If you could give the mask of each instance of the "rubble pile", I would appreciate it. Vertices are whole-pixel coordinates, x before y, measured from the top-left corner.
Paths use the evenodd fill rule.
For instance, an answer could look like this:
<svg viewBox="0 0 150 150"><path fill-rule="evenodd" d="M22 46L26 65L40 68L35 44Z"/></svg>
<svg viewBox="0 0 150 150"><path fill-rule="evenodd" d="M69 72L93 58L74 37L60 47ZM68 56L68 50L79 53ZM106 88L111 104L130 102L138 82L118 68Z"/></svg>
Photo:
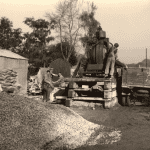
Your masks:
<svg viewBox="0 0 150 150"><path fill-rule="evenodd" d="M2 114L0 118L1 133L0 136L0 149L4 149L21 150L33 149L40 150L52 150L64 147L71 149L74 149L83 145L110 144L119 141L121 137L121 132L116 129L106 129L105 126L92 123L86 120L82 117L70 109L66 107L59 105L54 105L47 103L46 104L32 99L33 100L18 95L13 97L7 93L1 92L0 95L0 114Z"/></svg>
<svg viewBox="0 0 150 150"><path fill-rule="evenodd" d="M27 90L28 94L39 93L41 93L42 92L41 85L38 84L33 82L28 82Z"/></svg>
<svg viewBox="0 0 150 150"><path fill-rule="evenodd" d="M21 87L21 85L17 84L17 72L12 70L13 69L2 69L4 70L0 70L0 81L1 89L6 92L15 93L19 92L19 91Z"/></svg>

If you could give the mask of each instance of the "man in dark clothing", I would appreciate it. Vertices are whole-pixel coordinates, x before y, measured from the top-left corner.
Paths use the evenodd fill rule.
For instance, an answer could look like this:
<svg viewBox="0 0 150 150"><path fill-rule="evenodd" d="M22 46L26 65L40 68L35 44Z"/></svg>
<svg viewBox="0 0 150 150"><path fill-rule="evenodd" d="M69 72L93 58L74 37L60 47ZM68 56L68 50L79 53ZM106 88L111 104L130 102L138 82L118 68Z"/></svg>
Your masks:
<svg viewBox="0 0 150 150"><path fill-rule="evenodd" d="M51 91L52 92L54 88L52 81L52 74L51 76L52 72L51 70L53 69L48 69L45 75L44 74L43 85L43 102L46 101L46 102L49 101Z"/></svg>
<svg viewBox="0 0 150 150"><path fill-rule="evenodd" d="M60 71L58 74L59 79L56 81L52 83L55 85L59 85L64 82L64 78L61 73Z"/></svg>

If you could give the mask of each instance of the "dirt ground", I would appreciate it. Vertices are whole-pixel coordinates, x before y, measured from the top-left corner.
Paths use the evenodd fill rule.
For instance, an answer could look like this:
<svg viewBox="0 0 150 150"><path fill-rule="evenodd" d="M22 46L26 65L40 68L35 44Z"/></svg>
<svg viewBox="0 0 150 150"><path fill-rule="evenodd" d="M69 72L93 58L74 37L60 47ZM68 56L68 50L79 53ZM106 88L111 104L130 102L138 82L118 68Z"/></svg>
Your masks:
<svg viewBox="0 0 150 150"><path fill-rule="evenodd" d="M118 105L111 109L104 109L103 107L93 110L89 108L77 107L70 108L79 114L84 118L91 122L110 127L118 128L122 133L122 137L120 141L111 145L98 145L87 147L82 147L75 150L79 150L128 150L150 150L150 107L142 106L123 107L118 104Z"/></svg>

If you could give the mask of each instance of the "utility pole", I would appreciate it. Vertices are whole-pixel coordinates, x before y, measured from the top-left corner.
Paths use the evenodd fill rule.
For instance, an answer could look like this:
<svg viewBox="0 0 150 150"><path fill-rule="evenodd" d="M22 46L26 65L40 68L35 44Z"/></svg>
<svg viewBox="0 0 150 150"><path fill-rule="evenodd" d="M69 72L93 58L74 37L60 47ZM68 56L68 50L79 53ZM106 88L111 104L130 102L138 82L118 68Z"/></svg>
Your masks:
<svg viewBox="0 0 150 150"><path fill-rule="evenodd" d="M146 69L147 67L147 47L146 49Z"/></svg>

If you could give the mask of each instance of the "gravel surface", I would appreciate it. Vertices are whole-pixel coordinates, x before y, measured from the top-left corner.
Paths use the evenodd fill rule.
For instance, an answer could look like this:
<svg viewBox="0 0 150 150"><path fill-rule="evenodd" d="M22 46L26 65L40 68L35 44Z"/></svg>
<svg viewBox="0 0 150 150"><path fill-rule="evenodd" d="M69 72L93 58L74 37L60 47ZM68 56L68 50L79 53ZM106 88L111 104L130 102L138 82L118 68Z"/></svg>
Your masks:
<svg viewBox="0 0 150 150"><path fill-rule="evenodd" d="M107 150L150 150L150 107L143 106L123 107L119 105L116 106L111 109L107 109L99 108L94 110L88 109L80 109L76 107L72 107L73 110L79 114L84 118L89 121L100 125L104 125L104 126L116 128L121 131L122 135L121 140L112 144L102 145L98 144L93 146L83 146L80 148L75 149L78 150L98 150L102 149Z"/></svg>
<svg viewBox="0 0 150 150"><path fill-rule="evenodd" d="M67 147L71 149L77 148L84 145L88 146L92 146L98 144L102 145L105 144L113 144L114 142L118 142L121 138L121 132L116 128L107 127L104 125L98 124L88 121L72 110L64 106L55 104L45 103L39 101L32 98L28 98L23 96L15 95L17 96L12 96L2 92L0 95L0 150L10 150L8 149L15 150L48 150L55 149L59 147Z"/></svg>

